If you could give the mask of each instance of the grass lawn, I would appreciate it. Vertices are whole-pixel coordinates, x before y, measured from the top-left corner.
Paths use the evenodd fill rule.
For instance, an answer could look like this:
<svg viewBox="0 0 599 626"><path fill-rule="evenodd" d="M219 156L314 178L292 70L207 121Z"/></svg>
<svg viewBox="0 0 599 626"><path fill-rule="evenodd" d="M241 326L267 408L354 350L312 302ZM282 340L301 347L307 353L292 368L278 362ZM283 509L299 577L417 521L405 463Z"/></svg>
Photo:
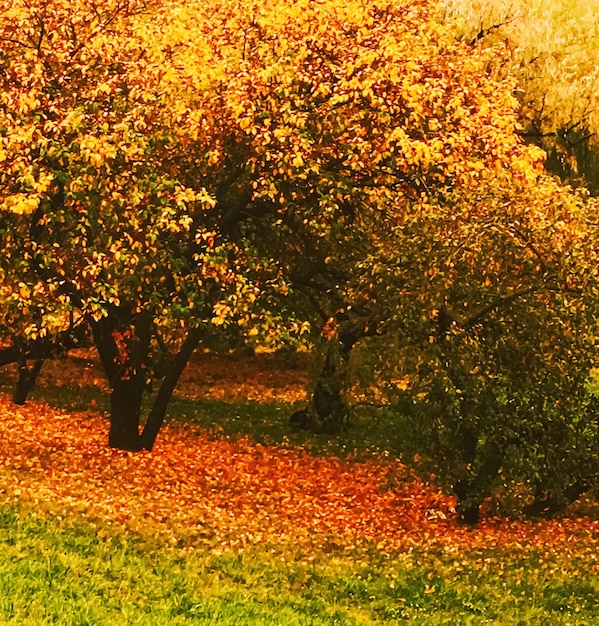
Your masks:
<svg viewBox="0 0 599 626"><path fill-rule="evenodd" d="M68 391L49 369L33 400L21 408L12 406L6 393L10 372L2 371L4 390L0 397L0 623L15 624L484 624L599 624L599 524L588 517L537 523L490 519L471 531L455 524L451 499L411 475L391 454L377 458L373 452L391 448L382 424L361 425L336 443L287 431L286 420L290 407L301 398L293 384L302 373L282 372L272 363L254 375L252 388L269 402L247 401L232 379L217 375L212 388L223 387L223 395L182 394L174 405L171 422L152 453L128 454L106 448L105 392L93 371L79 372L80 390ZM65 377L74 376L68 367L94 367L84 363L60 365ZM349 453L360 443L360 454Z"/></svg>
<svg viewBox="0 0 599 626"><path fill-rule="evenodd" d="M577 554L533 551L516 553L499 549L452 552L413 551L395 554L382 554L376 550L341 550L305 555L300 551L257 545L238 553L197 546L192 549L171 545L128 532L108 533L79 517L67 521L3 507L0 511L0 623L33 624L376 624L388 623L425 624L595 624L599 618L599 582L591 546Z"/></svg>

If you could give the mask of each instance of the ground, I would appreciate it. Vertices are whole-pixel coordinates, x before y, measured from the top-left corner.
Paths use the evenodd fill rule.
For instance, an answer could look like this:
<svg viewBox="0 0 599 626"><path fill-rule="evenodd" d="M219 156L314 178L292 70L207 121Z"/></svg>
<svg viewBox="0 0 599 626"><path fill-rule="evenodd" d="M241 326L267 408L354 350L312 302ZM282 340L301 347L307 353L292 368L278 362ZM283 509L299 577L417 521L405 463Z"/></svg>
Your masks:
<svg viewBox="0 0 599 626"><path fill-rule="evenodd" d="M31 559L30 572L52 551L47 542L72 542L73 532L91 542L88 552L119 543L114 554L129 550L126 538L138 545L143 579L159 560L195 600L182 612L184 623L275 623L274 615L284 607L291 617L280 623L366 624L387 622L440 623L457 619L461 623L482 623L484 615L493 623L592 623L599 618L597 564L599 524L590 517L575 516L539 523L488 517L474 530L457 525L453 499L415 476L387 451L358 453L312 438L302 442L287 426L289 410L304 398L307 377L304 361L279 355L198 355L185 373L167 424L153 452L129 453L107 448L106 385L92 352L78 351L65 360L46 364L35 396L23 407L14 407L9 398L10 369L2 370L0 402L0 503L3 513L0 538L9 554L15 544L45 537L42 549L23 550L14 560L16 570L20 558ZM238 592L242 587L247 601L210 622L203 611L222 595L221 581ZM208 573L181 572L180 558L192 563L218 562L219 581L197 590L191 581ZM265 591L256 568L278 589L281 595L268 610L256 598ZM98 561L91 576L105 586L107 574ZM103 623L103 608L99 604L88 623ZM71 594L75 583L66 576L62 593ZM23 594L20 617L33 610ZM124 570L109 575L122 586ZM317 594L319 610L309 618L315 600L308 594ZM154 624L145 603L137 608ZM10 616L6 602L0 605L0 616ZM39 608L49 622L52 615ZM121 623L133 623L133 614ZM6 577L17 576L9 567Z"/></svg>

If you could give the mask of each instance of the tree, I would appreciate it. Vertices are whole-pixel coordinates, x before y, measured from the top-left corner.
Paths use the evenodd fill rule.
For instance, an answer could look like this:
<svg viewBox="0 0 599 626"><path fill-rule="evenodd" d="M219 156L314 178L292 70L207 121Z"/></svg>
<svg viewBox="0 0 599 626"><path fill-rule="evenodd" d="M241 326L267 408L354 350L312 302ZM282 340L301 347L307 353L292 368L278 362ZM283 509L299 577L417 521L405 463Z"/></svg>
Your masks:
<svg viewBox="0 0 599 626"><path fill-rule="evenodd" d="M417 219L394 235L407 241L401 255L387 255L388 268L396 268L404 289L395 296L396 318L388 327L396 346L381 367L385 380L401 379L401 387L389 385L389 396L406 424L406 439L420 458L422 472L433 472L458 498L458 513L463 522L476 523L482 501L492 496L501 500L505 509L551 514L596 485L598 475L597 400L588 390L588 377L597 360L597 310L596 253L597 203L582 191L577 193L542 175L532 178L487 180L485 186L469 191L470 209L467 204L450 220L441 217ZM411 269L401 273L400 264Z"/></svg>
<svg viewBox="0 0 599 626"><path fill-rule="evenodd" d="M522 149L515 141L503 139L502 115L515 105L495 78L485 75L485 54L474 54L436 21L428 2L392 5L335 3L231 7L227 2L143 5L135 2L74 3L54 0L4 6L1 35L3 76L1 201L6 225L2 232L5 327L14 329L11 307L24 319L22 332L31 339L61 331L70 318L82 316L89 324L112 389L111 445L130 448L150 447L179 371L205 324L220 323L244 310L264 291L286 290L306 258L318 268L305 290L327 297L337 310L346 302L356 304L359 283L346 282L362 256L372 258L378 235L414 211L435 210L434 200L451 188L472 185L486 166ZM161 390L143 436L139 434L140 408L158 335L165 329L184 349ZM186 339L177 339L177 321L191 329Z"/></svg>
<svg viewBox="0 0 599 626"><path fill-rule="evenodd" d="M387 279L385 250L411 243L394 237L398 226L423 213L450 219L454 210L446 200L456 189L468 189L483 184L487 171L511 167L516 177L536 167L537 153L523 146L515 134L517 103L512 96L513 81L486 72L494 53L477 49L456 40L453 30L436 22L435 6L427 2L361 5L320 4L277 4L271 9L236 13L233 24L243 32L243 57L229 77L221 111L221 124L229 129L222 158L222 183L215 194L221 230L241 246L250 241L261 257L273 257L282 268L296 302L316 310L315 336L324 331L330 340L324 349L323 372L315 387L330 399L320 404L314 396L310 410L319 429L329 418L338 424L346 411L341 380L350 349L362 336L378 332L392 313L385 292L398 284Z"/></svg>
<svg viewBox="0 0 599 626"><path fill-rule="evenodd" d="M472 3L461 0L444 0L448 18L459 23L461 35L477 46L493 46L499 41L508 43L510 55L497 61L516 76L525 138L547 149L547 169L574 183L586 185L594 195L599 191L599 159L597 145L597 133L599 126L597 90L599 50L596 46L598 27L595 19L599 6L596 0L585 2L535 0L491 2L484 0Z"/></svg>
<svg viewBox="0 0 599 626"><path fill-rule="evenodd" d="M110 445L128 449L151 448L179 374L200 337L202 326L226 318L226 299L253 290L247 278L235 281L235 246L217 243L207 215L215 203L200 182L192 188L179 183L177 157L187 150L177 131L178 121L169 106L178 96L168 89L170 65L153 58L142 29L149 7L137 2L66 2L56 0L2 5L0 27L2 99L0 110L0 200L2 211L2 328L14 337L34 341L62 333L74 322L88 324L112 389ZM179 347L164 375L143 433L139 434L141 401L152 374L151 357L160 350L160 337ZM209 149L200 139L197 149ZM207 133L208 144L216 137Z"/></svg>

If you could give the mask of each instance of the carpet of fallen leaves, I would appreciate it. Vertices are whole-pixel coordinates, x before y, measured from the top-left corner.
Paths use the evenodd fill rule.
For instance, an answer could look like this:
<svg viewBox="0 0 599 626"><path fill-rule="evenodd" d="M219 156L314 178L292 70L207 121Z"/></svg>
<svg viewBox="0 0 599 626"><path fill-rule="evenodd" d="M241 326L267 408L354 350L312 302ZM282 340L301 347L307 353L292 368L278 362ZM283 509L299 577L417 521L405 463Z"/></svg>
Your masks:
<svg viewBox="0 0 599 626"><path fill-rule="evenodd" d="M308 378L303 361L305 356L291 356L287 359L283 356L264 353L254 356L236 353L218 355L201 353L194 357L183 373L177 388L177 395L182 398L235 401L286 402L292 403L305 399ZM37 385L44 387L96 388L108 392L108 384L93 350L81 349L70 351L69 357L45 361ZM16 371L13 365L5 368L14 377Z"/></svg>
<svg viewBox="0 0 599 626"><path fill-rule="evenodd" d="M69 412L32 400L23 407L13 406L7 394L0 394L0 500L33 506L42 513L65 517L81 513L101 528L127 529L186 545L208 544L214 548L239 550L256 543L290 546L308 552L376 546L386 552L433 548L449 552L500 548L526 551L533 547L575 554L579 548L595 550L599 542L599 522L588 519L567 519L538 523L485 519L474 531L457 525L453 500L410 474L399 462L386 459L362 461L318 456L290 447L261 445L246 439L232 441L189 425L172 423L163 429L152 452L130 453L107 448L108 421L96 412ZM191 398L250 399L295 401L303 398L306 381L305 371L277 360L236 357L200 358L187 369L177 393ZM92 354L81 350L67 360L45 365L41 384L59 386L67 384L105 388L105 382Z"/></svg>
<svg viewBox="0 0 599 626"><path fill-rule="evenodd" d="M224 549L240 549L255 543L284 544L307 550L338 549L375 545L385 551L435 547L447 551L501 547L527 550L531 548L567 550L582 542L587 545L599 538L599 523L586 519L530 523L488 519L473 531L456 525L453 509L454 501L413 477L397 462L315 457L299 449L259 445L247 440L234 441L216 439L190 426L170 425L161 435L153 452L127 453L106 447L107 420L92 412L67 414L42 403L30 402L25 407L15 407L6 394L0 396L0 496L4 501L27 503L43 512L63 517L78 513L116 529L124 528L192 546L203 543Z"/></svg>

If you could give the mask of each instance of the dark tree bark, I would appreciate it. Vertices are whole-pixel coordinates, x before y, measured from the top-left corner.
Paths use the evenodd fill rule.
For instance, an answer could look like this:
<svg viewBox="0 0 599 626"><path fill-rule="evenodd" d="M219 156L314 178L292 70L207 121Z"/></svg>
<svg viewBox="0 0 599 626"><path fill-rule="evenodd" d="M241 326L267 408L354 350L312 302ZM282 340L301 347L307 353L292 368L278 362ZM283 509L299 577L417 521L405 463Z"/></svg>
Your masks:
<svg viewBox="0 0 599 626"><path fill-rule="evenodd" d="M347 424L349 412L349 406L344 396L348 380L348 366L352 348L359 339L367 334L363 325L340 333L337 338L331 339L326 344L324 362L318 376L307 408L290 415L290 425L320 433L333 434L340 432Z"/></svg>
<svg viewBox="0 0 599 626"><path fill-rule="evenodd" d="M141 439L142 447L151 451L166 414L167 407L174 391L176 385L190 358L199 343L201 336L201 332L198 328L190 330L180 350L171 364L161 384L144 428Z"/></svg>
<svg viewBox="0 0 599 626"><path fill-rule="evenodd" d="M114 307L105 317L91 323L94 341L111 388L111 405L109 445L116 448L137 451L142 448L139 430L143 395L146 385L146 363L150 348L153 321L151 315L146 312L133 317L126 309ZM125 332L134 333L123 340Z"/></svg>
<svg viewBox="0 0 599 626"><path fill-rule="evenodd" d="M334 340L327 345L325 360L316 382L310 404L309 410L315 417L313 428L319 432L333 434L339 432L347 421L349 407L344 397L344 392L347 382L347 367L351 348L347 348L342 342Z"/></svg>
<svg viewBox="0 0 599 626"><path fill-rule="evenodd" d="M28 395L34 386L40 372L45 359L43 358L37 358L32 367L28 367L26 360L23 360L18 367L18 377L13 392L12 401L18 405L24 405Z"/></svg>
<svg viewBox="0 0 599 626"><path fill-rule="evenodd" d="M465 478L457 481L453 486L457 499L457 518L459 523L470 525L476 525L480 520L480 507L484 497L489 491L490 485L500 471L503 460L503 455L497 446L484 446L479 448L477 439L474 448L474 454L470 455L468 449L466 453L471 460L468 464L474 464L476 457L483 458L476 472Z"/></svg>
<svg viewBox="0 0 599 626"><path fill-rule="evenodd" d="M12 346L0 348L0 367L14 363L18 361L19 357L19 351L16 347Z"/></svg>
<svg viewBox="0 0 599 626"><path fill-rule="evenodd" d="M136 451L143 449L151 450L165 418L167 407L177 383L201 337L201 332L198 328L190 330L181 348L172 361L167 369L152 406L144 427L140 433L142 418L142 402L147 386L148 360L153 332L153 319L148 313L132 317L122 310L116 309L99 321L92 323L93 336L104 369L112 389L109 442L111 447L127 450ZM117 334L127 330L134 329L134 336L127 342L127 359L124 363L117 341Z"/></svg>
<svg viewBox="0 0 599 626"><path fill-rule="evenodd" d="M115 381L111 394L111 413L110 417L109 446L115 448L133 451L138 451L142 449L141 438L139 432L139 428L141 416L141 408L145 382L141 376L137 375L125 380Z"/></svg>
<svg viewBox="0 0 599 626"><path fill-rule="evenodd" d="M479 499L473 499L471 493L473 485L468 480L459 480L454 486L454 492L458 500L456 509L457 515L457 521L461 524L471 526L475 526L480 520L480 507L481 503Z"/></svg>

